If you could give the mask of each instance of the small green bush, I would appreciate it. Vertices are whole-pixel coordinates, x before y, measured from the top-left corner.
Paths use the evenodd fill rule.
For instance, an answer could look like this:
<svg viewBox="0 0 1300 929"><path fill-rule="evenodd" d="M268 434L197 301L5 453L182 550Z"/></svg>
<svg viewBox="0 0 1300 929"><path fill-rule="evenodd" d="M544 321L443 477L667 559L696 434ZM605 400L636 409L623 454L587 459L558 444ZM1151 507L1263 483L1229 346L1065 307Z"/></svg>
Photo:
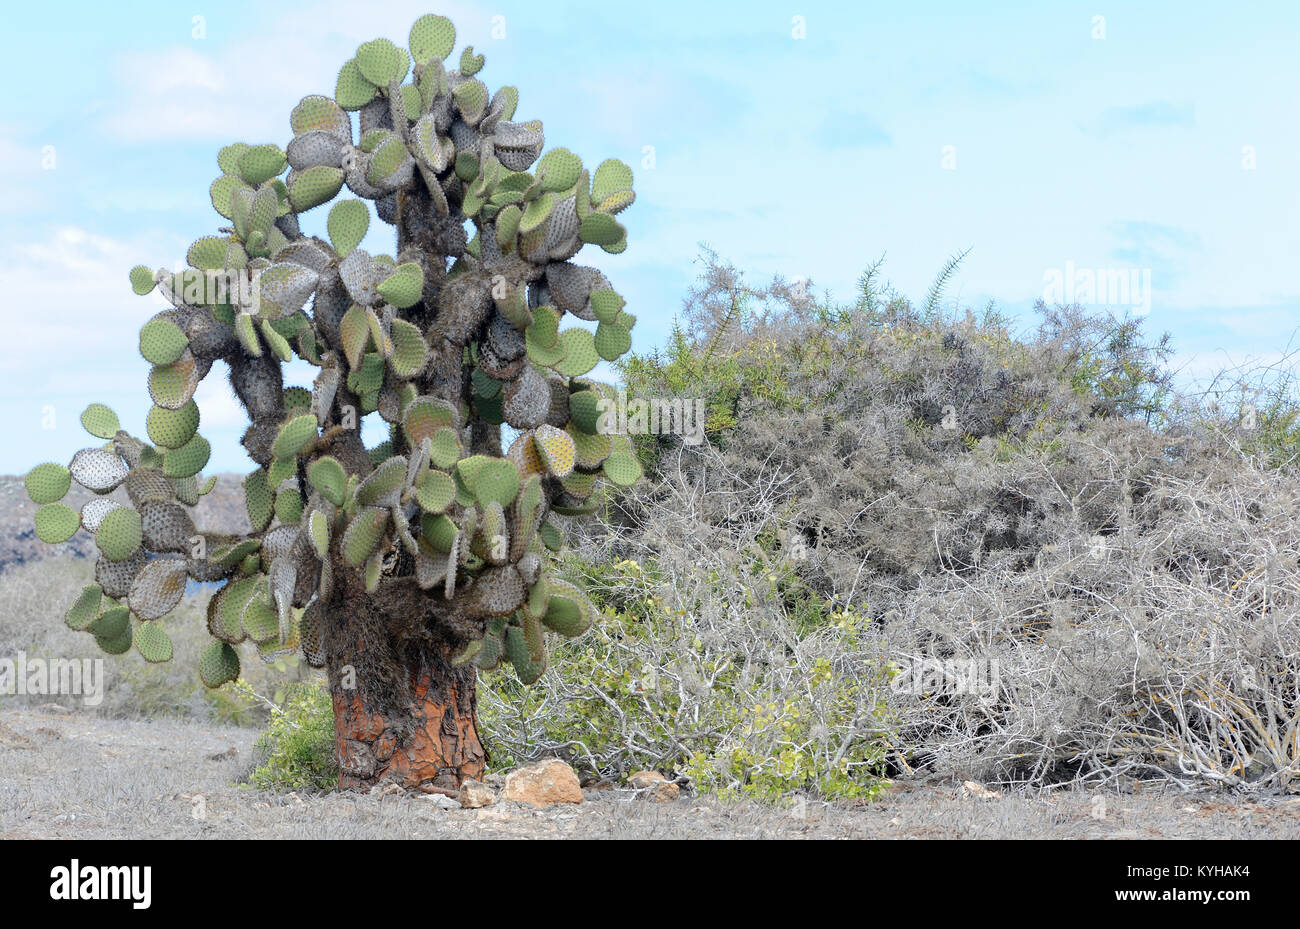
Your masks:
<svg viewBox="0 0 1300 929"><path fill-rule="evenodd" d="M320 680L285 684L283 703L272 706L269 725L254 744L261 758L247 781L253 787L272 790L333 789L339 783L332 704L328 691ZM251 699L260 699L242 678L235 683L236 691Z"/></svg>
<svg viewBox="0 0 1300 929"><path fill-rule="evenodd" d="M643 767L675 772L689 778L695 790L729 799L743 797L773 801L801 792L827 798L871 799L881 790L884 755L890 736L883 695L891 672L863 644L866 616L822 602L815 606L826 618L799 631L796 617L812 614L814 609L790 610L780 576L751 560L732 629L718 623L715 607L731 596L726 586L735 578L704 570L704 587L677 586L653 567L627 560L611 565L573 559L566 561L567 572L580 579L603 611L600 620L581 638L558 645L543 679L527 689L505 675L485 676L480 689L480 718L491 744L494 766L511 767L538 755L558 753L589 774L617 778Z"/></svg>

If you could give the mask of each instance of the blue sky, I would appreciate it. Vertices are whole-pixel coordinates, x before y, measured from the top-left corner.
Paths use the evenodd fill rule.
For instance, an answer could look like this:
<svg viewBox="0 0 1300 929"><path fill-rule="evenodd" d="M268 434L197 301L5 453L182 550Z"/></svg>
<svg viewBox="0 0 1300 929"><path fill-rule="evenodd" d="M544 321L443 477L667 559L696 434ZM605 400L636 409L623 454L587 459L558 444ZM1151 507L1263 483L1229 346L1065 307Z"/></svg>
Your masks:
<svg viewBox="0 0 1300 929"><path fill-rule="evenodd" d="M1150 273L1149 328L1172 331L1186 377L1202 376L1224 365L1278 359L1300 326L1300 290L1293 268L1300 249L1300 127L1298 123L1300 3L1262 3L751 3L325 3L135 3L114 9L94 2L22 6L8 12L5 85L15 89L0 123L0 280L5 289L0 415L11 427L0 451L0 473L21 473L41 460L65 461L90 440L76 416L92 400L113 405L127 427L144 432L146 364L136 351L137 328L160 308L157 297L136 298L126 282L131 265L174 266L191 241L219 225L206 197L219 147L232 141L287 143L289 110L304 94L332 92L338 67L362 41L384 35L403 45L411 21L427 11L452 17L460 40L488 56L482 79L521 88L520 118L542 118L549 146L569 146L590 164L617 156L635 169L638 201L625 215L631 246L622 256L578 256L605 269L640 320L633 344L642 351L662 342L695 271L699 243L706 242L757 282L777 272L848 299L864 266L887 253L886 274L904 293L919 298L949 254L971 247L948 299L1025 315L1055 268ZM218 365L198 394L215 470L251 468L237 443L243 424ZM386 227L376 221L367 248L391 252Z"/></svg>

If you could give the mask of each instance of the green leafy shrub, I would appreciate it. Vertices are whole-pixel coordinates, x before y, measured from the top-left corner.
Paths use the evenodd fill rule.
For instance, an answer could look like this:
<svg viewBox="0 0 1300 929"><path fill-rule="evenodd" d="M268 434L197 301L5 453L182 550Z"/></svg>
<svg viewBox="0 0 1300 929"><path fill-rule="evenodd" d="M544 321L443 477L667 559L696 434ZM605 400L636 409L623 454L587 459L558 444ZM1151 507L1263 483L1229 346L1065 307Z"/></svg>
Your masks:
<svg viewBox="0 0 1300 929"><path fill-rule="evenodd" d="M271 704L269 725L254 745L260 757L247 782L253 787L273 790L334 789L338 782L338 762L335 750L335 735L331 697L320 680L287 684L282 704ZM242 678L235 682L235 689L251 701L262 700Z"/></svg>
<svg viewBox="0 0 1300 929"><path fill-rule="evenodd" d="M890 676L884 663L871 656L862 641L866 617L852 610L830 612L820 627L801 633L779 590L776 575L748 569L738 578L707 570L683 586L654 565L627 560L609 566L570 558L564 567L583 582L602 608L602 618L583 637L559 646L548 672L530 690L503 676L486 676L480 689L482 719L494 743L494 764L508 768L538 755L561 753L592 776L619 777L646 766L687 776L696 790L724 797L775 800L798 791L828 798L872 798L881 788L884 755L891 736L882 694ZM715 609L737 580L744 586L744 614L728 618Z"/></svg>

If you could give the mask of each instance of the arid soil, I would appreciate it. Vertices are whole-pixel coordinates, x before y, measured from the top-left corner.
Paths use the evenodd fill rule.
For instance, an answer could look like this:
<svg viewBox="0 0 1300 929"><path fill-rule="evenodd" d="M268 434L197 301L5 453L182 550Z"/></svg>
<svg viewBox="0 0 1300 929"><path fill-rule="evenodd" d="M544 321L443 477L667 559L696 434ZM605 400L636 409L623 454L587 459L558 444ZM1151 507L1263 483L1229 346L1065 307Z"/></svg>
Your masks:
<svg viewBox="0 0 1300 929"><path fill-rule="evenodd" d="M1244 798L1220 794L1171 792L1016 794L983 797L959 784L937 786L899 785L871 806L807 802L790 809L748 802L725 803L683 794L677 801L654 804L620 788L586 790L584 802L539 809L503 802L479 810L443 809L431 797L400 794L274 794L239 786L250 765L256 731L186 722L106 719L50 707L0 710L0 839L29 838L680 838L1083 838L1106 839L1179 838L1300 838L1300 798Z"/></svg>

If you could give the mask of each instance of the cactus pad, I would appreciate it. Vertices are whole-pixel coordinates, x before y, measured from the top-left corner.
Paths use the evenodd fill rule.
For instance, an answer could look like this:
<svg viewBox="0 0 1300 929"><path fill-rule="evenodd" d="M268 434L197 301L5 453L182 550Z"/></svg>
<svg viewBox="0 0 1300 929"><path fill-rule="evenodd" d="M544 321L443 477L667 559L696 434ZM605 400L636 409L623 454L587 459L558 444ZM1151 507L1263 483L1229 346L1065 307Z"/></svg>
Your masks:
<svg viewBox="0 0 1300 929"><path fill-rule="evenodd" d="M223 642L218 641L212 643L203 653L199 662L199 675L204 685L212 690L238 678L240 671L240 665L238 655L230 645Z"/></svg>
<svg viewBox="0 0 1300 929"><path fill-rule="evenodd" d="M91 403L82 413L80 417L81 423L88 433L99 438L109 440L113 439L120 428L120 424L117 416L112 409L103 404Z"/></svg>
<svg viewBox="0 0 1300 929"><path fill-rule="evenodd" d="M80 523L79 517L76 511L62 503L50 503L40 507L34 516L35 530L38 538L49 544L58 544L69 540L76 532Z"/></svg>
<svg viewBox="0 0 1300 929"><path fill-rule="evenodd" d="M157 559L148 562L134 578L128 597L129 606L136 615L145 620L157 619L171 611L182 600L188 579L185 561L178 559Z"/></svg>
<svg viewBox="0 0 1300 929"><path fill-rule="evenodd" d="M151 663L162 663L170 661L173 655L173 647L171 639L157 622L144 622L135 630L134 641L137 649L145 660Z"/></svg>
<svg viewBox="0 0 1300 929"><path fill-rule="evenodd" d="M127 466L117 454L101 448L79 450L74 456L68 467L71 475L81 486L96 493L103 494L112 491L126 479L128 472Z"/></svg>
<svg viewBox="0 0 1300 929"><path fill-rule="evenodd" d="M58 502L67 494L71 483L71 473L69 469L55 463L45 463L35 467L26 475L24 483L29 498L36 504L50 504Z"/></svg>
<svg viewBox="0 0 1300 929"><path fill-rule="evenodd" d="M347 482L347 475L340 463L332 457L327 456L315 460L308 466L307 476L310 483L323 497L336 506L343 506Z"/></svg>

